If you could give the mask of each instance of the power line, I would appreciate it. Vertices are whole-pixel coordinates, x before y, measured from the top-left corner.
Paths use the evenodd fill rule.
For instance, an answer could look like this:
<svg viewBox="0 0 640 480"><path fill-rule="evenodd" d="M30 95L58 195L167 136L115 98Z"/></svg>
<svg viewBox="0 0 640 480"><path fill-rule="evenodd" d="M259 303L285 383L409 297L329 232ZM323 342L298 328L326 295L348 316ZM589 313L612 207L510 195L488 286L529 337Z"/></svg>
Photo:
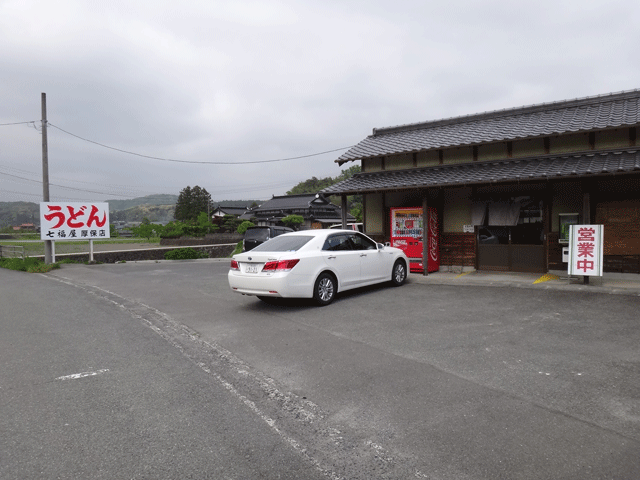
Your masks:
<svg viewBox="0 0 640 480"><path fill-rule="evenodd" d="M75 191L79 191L97 194L104 195L119 197L126 196L126 194L118 194L98 191L79 188L70 187L58 184L50 183L51 186L55 186L61 188ZM35 183L43 184L41 180L35 180L3 172L0 172L0 175L8 176Z"/></svg>
<svg viewBox="0 0 640 480"><path fill-rule="evenodd" d="M64 178L56 176L50 176L50 178L59 180L64 181L70 181L74 183L81 183L91 185L97 185L105 187L109 187L115 189L123 189L128 190L137 189L138 186L131 185L111 184L92 182L85 181L79 180L68 180ZM24 170L13 167L2 165L0 165L0 175L8 173L2 171L2 169L6 169L10 171L32 175L37 176L41 175L41 172L36 173L28 170ZM134 190L141 194L146 194L150 195L157 194L156 192L147 191L143 190ZM27 179L30 181L37 182L41 183L41 180L35 180Z"/></svg>
<svg viewBox="0 0 640 480"><path fill-rule="evenodd" d="M123 153L138 156L144 158L162 161L183 163L196 164L225 165L236 165L253 164L270 163L303 159L344 150L351 148L353 146L349 146L327 151L301 156L277 159L254 161L228 162L193 161L165 158L145 155L113 147L94 141L85 138L67 131L49 122L48 125L69 135L84 141L90 143L109 149Z"/></svg>
<svg viewBox="0 0 640 480"><path fill-rule="evenodd" d="M36 121L27 121L25 122L20 122L6 123L0 124L0 126L20 125L23 124L35 124Z"/></svg>
<svg viewBox="0 0 640 480"><path fill-rule="evenodd" d="M244 185L242 186L220 185L209 186L209 187L216 195L234 193L239 190L247 192L251 192L290 186L292 182L287 182L265 183L261 183ZM80 189L57 184L50 185L72 190L88 191L92 193L101 193L106 195L121 196L135 195L140 196L163 195L155 192L140 190L136 190L136 186L128 185L101 184L105 186L123 190L134 193L123 193L119 194L113 193L98 192ZM18 172L30 175L38 175L38 173L7 166L0 165L0 175L4 175L30 182L41 184L41 180L27 178L14 174L3 172L2 169L7 169L11 171ZM94 182L77 181L73 180L72 183L82 183L92 185L101 185ZM60 177L50 177L62 180L67 180ZM152 187L150 188L165 188L163 187Z"/></svg>

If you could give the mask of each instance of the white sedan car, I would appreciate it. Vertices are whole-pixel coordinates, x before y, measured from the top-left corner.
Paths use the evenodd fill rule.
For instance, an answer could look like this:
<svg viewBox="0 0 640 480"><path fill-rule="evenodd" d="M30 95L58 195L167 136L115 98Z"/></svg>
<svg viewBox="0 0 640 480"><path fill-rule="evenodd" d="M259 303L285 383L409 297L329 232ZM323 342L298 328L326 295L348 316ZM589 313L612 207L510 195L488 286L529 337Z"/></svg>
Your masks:
<svg viewBox="0 0 640 480"><path fill-rule="evenodd" d="M325 229L287 233L271 239L250 251L233 256L228 277L230 288L235 292L247 295L253 295L265 301L275 297L292 298L313 298L320 305L327 305L332 302L338 292L382 282L390 281L398 287L406 281L409 262L402 250L377 243L364 234L350 230Z"/></svg>

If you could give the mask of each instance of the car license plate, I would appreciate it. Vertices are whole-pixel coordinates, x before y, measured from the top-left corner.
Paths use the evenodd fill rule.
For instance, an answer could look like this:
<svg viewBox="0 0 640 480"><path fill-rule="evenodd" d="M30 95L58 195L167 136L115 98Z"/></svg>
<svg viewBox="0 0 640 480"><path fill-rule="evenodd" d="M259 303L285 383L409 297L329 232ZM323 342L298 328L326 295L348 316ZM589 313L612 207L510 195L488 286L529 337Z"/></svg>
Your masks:
<svg viewBox="0 0 640 480"><path fill-rule="evenodd" d="M250 264L246 266L246 273L258 273L259 269L259 265L257 264Z"/></svg>

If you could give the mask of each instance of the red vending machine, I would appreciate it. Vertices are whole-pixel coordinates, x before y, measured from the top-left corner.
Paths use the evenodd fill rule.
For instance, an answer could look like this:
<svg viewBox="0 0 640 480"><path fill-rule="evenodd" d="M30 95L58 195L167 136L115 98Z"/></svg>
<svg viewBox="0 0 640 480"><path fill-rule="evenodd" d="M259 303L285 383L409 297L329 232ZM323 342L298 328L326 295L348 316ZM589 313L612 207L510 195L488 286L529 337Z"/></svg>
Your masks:
<svg viewBox="0 0 640 480"><path fill-rule="evenodd" d="M416 273L424 273L424 268L422 259L423 253L423 220L421 207L414 208L391 208L391 233L390 242L391 246L402 249L410 260L410 271ZM438 216L435 208L428 207L428 253L427 272L433 272L438 270L440 261L438 239Z"/></svg>

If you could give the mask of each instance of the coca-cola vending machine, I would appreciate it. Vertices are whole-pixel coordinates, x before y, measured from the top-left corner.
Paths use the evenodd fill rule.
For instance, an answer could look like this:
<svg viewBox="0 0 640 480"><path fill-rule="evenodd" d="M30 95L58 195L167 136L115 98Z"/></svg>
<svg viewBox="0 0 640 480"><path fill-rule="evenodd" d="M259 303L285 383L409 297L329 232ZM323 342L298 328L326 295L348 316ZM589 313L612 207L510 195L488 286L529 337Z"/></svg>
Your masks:
<svg viewBox="0 0 640 480"><path fill-rule="evenodd" d="M414 208L391 208L391 230L390 242L391 246L402 249L410 260L410 272L424 273L423 256L423 211L421 207ZM438 216L435 208L428 207L428 252L427 272L433 272L438 270L440 261L438 239Z"/></svg>

